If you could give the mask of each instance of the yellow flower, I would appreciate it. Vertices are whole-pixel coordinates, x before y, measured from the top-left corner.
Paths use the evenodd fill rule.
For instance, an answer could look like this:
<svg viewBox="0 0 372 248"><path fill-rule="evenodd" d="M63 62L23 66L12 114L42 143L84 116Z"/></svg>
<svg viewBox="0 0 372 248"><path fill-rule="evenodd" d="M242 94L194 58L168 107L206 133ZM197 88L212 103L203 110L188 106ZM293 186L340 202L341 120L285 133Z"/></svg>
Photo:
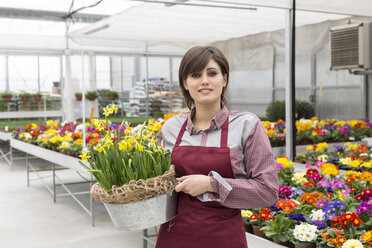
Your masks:
<svg viewBox="0 0 372 248"><path fill-rule="evenodd" d="M350 162L350 166L354 167L358 167L360 165L360 161L358 160L354 160Z"/></svg>
<svg viewBox="0 0 372 248"><path fill-rule="evenodd" d="M88 160L91 156L86 155L83 151L82 153L83 154L78 156L82 159L80 160L87 161L87 158Z"/></svg>
<svg viewBox="0 0 372 248"><path fill-rule="evenodd" d="M312 145L308 145L310 146L307 146L306 150L309 151L314 150L314 146Z"/></svg>
<svg viewBox="0 0 372 248"><path fill-rule="evenodd" d="M98 152L102 153L103 150L104 152L104 148L101 146L100 145L97 149Z"/></svg>
<svg viewBox="0 0 372 248"><path fill-rule="evenodd" d="M292 177L292 181L294 181L298 184L304 183L308 181L305 177L306 173L307 172L296 172L298 173L294 173Z"/></svg>
<svg viewBox="0 0 372 248"><path fill-rule="evenodd" d="M276 160L277 163L282 164L284 168L291 167L293 167L293 162L289 160L288 159L288 158L283 156L279 156Z"/></svg>
<svg viewBox="0 0 372 248"><path fill-rule="evenodd" d="M118 107L116 107L114 103L113 103L111 107L111 108L113 111L113 112L117 113L118 109Z"/></svg>
<svg viewBox="0 0 372 248"><path fill-rule="evenodd" d="M155 125L154 129L155 129L156 132L160 130L162 128L162 124L160 122L156 122Z"/></svg>
<svg viewBox="0 0 372 248"><path fill-rule="evenodd" d="M264 121L263 124L264 128L266 128L270 126L271 126L271 122L269 121Z"/></svg>
<svg viewBox="0 0 372 248"><path fill-rule="evenodd" d="M137 145L138 152L139 150L140 152L143 151L144 147L142 145L138 144Z"/></svg>
<svg viewBox="0 0 372 248"><path fill-rule="evenodd" d="M124 141L123 141L119 143L119 149L122 151L124 151L128 149L128 146L126 142Z"/></svg>
<svg viewBox="0 0 372 248"><path fill-rule="evenodd" d="M36 129L37 127L38 126L34 123L31 124L31 129Z"/></svg>
<svg viewBox="0 0 372 248"><path fill-rule="evenodd" d="M319 119L318 118L314 116L314 117L311 118L311 121L315 121Z"/></svg>
<svg viewBox="0 0 372 248"><path fill-rule="evenodd" d="M356 144L352 145L350 145L346 147L346 151L350 151L355 150L358 148L358 145Z"/></svg>
<svg viewBox="0 0 372 248"><path fill-rule="evenodd" d="M351 158L347 157L348 158L340 158L340 160L339 160L341 164L348 165L350 165L351 161Z"/></svg>
<svg viewBox="0 0 372 248"><path fill-rule="evenodd" d="M329 163L328 163L321 165L320 168L321 169L323 174L326 175L336 176L339 175L339 171L337 166L333 164Z"/></svg>
<svg viewBox="0 0 372 248"><path fill-rule="evenodd" d="M322 142L318 144L316 148L316 151L320 151L324 150L328 148L328 146L326 142Z"/></svg>
<svg viewBox="0 0 372 248"><path fill-rule="evenodd" d="M113 110L107 106L107 107L102 110L104 111L103 115L107 116L106 117L112 114L113 112Z"/></svg>
<svg viewBox="0 0 372 248"><path fill-rule="evenodd" d="M266 132L269 137L273 137L274 135L274 130L270 129L268 130L266 130Z"/></svg>
<svg viewBox="0 0 372 248"><path fill-rule="evenodd" d="M338 196L341 201L343 201L344 200L343 196L341 192L341 191L342 190L338 191Z"/></svg>
<svg viewBox="0 0 372 248"><path fill-rule="evenodd" d="M54 124L55 123L51 120L48 120L47 122L47 126L53 126Z"/></svg>
<svg viewBox="0 0 372 248"><path fill-rule="evenodd" d="M243 218L249 218L254 214L249 210L241 210L241 214Z"/></svg>
<svg viewBox="0 0 372 248"><path fill-rule="evenodd" d="M85 142L81 139L77 139L75 142L75 144L80 145L78 144L82 144Z"/></svg>
<svg viewBox="0 0 372 248"><path fill-rule="evenodd" d="M132 128L128 126L125 130L124 133L126 136L129 136L131 133Z"/></svg>
<svg viewBox="0 0 372 248"><path fill-rule="evenodd" d="M324 154L319 156L318 155L318 160L323 162L327 162L329 157L327 156L329 155Z"/></svg>

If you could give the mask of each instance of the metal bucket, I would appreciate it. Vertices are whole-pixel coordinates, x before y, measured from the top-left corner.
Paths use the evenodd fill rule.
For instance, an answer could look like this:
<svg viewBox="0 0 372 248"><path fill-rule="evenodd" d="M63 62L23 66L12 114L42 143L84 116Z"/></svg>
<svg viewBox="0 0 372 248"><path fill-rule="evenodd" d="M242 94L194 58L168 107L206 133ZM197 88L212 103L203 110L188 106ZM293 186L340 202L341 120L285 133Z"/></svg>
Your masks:
<svg viewBox="0 0 372 248"><path fill-rule="evenodd" d="M107 210L116 229L127 231L132 230L141 230L162 224L169 221L176 216L177 204L177 193L173 190L163 194L143 201L127 204L112 204L104 203Z"/></svg>

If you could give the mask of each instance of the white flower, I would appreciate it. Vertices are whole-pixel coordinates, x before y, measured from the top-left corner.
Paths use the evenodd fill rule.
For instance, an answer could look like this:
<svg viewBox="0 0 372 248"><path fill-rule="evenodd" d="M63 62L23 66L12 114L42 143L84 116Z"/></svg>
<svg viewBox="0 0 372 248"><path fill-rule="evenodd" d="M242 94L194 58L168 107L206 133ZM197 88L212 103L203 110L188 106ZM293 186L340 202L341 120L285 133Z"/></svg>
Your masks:
<svg viewBox="0 0 372 248"><path fill-rule="evenodd" d="M83 124L80 124L76 126L75 133L83 133L83 131L85 127Z"/></svg>
<svg viewBox="0 0 372 248"><path fill-rule="evenodd" d="M316 220L324 220L324 213L322 209L318 210L312 210L311 215L310 213L310 217L311 217L313 221Z"/></svg>
<svg viewBox="0 0 372 248"><path fill-rule="evenodd" d="M342 246L342 248L363 248L363 244L358 240L354 239L349 239L351 240L347 240Z"/></svg>
<svg viewBox="0 0 372 248"><path fill-rule="evenodd" d="M32 136L28 133L27 133L24 135L25 139L32 139Z"/></svg>
<svg viewBox="0 0 372 248"><path fill-rule="evenodd" d="M297 240L305 242L309 242L314 241L317 237L316 230L317 232L317 227L314 225L312 225L304 222L299 225L296 225L294 230L293 232L294 236Z"/></svg>

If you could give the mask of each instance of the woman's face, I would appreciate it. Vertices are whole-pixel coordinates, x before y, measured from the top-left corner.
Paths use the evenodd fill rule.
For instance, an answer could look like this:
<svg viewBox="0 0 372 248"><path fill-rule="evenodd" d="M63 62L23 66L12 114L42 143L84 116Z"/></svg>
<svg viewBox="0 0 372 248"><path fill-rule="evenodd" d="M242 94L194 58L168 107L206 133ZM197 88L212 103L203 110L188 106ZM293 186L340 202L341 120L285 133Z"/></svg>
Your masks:
<svg viewBox="0 0 372 248"><path fill-rule="evenodd" d="M220 106L221 96L223 88L226 86L226 75L223 75L220 67L212 58L201 72L189 74L187 78L184 82L184 87L188 90L196 105L216 105Z"/></svg>

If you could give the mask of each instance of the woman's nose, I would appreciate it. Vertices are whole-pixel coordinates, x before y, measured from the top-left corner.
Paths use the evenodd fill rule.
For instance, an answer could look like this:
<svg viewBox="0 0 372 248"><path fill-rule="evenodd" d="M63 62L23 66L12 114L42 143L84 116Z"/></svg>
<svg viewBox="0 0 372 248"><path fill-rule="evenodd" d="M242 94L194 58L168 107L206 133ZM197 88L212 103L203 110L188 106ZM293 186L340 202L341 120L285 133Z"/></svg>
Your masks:
<svg viewBox="0 0 372 248"><path fill-rule="evenodd" d="M205 75L202 75L202 84L208 84L209 82L209 80L207 74L203 74Z"/></svg>

